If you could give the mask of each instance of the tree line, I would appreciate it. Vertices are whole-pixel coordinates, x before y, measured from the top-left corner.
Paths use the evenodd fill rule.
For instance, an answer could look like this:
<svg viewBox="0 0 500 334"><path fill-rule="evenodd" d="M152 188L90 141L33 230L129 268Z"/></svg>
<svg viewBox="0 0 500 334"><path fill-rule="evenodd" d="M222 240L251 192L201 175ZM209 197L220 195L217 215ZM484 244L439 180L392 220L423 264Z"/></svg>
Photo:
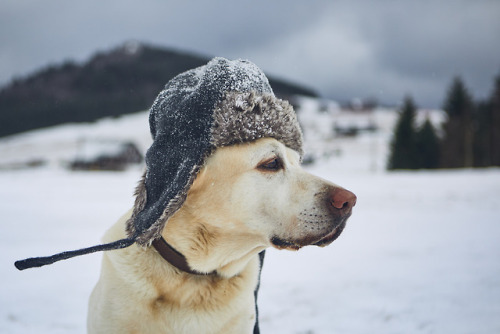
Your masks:
<svg viewBox="0 0 500 334"><path fill-rule="evenodd" d="M443 105L443 109L447 116L441 129L436 129L427 116L422 125L417 126L415 120L417 108L411 96L406 97L399 111L400 115L394 129L394 134L391 142L388 170L409 169L462 168L500 166L500 74L495 78L494 86L489 98L483 101L475 101L469 92L463 80L459 77L454 78L449 88Z"/></svg>

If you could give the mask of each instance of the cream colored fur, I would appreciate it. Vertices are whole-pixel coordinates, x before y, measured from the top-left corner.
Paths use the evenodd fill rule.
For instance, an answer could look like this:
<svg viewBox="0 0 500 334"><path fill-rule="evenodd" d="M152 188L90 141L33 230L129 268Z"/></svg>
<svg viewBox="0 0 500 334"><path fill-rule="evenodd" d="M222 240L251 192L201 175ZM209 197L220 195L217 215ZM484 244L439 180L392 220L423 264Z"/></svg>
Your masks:
<svg viewBox="0 0 500 334"><path fill-rule="evenodd" d="M255 320L254 290L258 282L259 264L258 253L272 245L273 236L288 242L296 249L319 241L334 230L325 201L328 191L336 186L301 170L299 154L273 139L261 139L251 143L219 148L207 161L189 190L185 203L169 220L162 234L166 241L185 256L191 268L203 272L217 271L217 275L196 276L181 272L169 264L152 248L143 249L135 244L128 248L106 252L103 256L101 276L90 298L88 320L88 333L187 333L252 333ZM125 223L131 214L130 210L105 234L104 241L109 242L125 237ZM282 165L279 169L267 168L277 158Z"/></svg>

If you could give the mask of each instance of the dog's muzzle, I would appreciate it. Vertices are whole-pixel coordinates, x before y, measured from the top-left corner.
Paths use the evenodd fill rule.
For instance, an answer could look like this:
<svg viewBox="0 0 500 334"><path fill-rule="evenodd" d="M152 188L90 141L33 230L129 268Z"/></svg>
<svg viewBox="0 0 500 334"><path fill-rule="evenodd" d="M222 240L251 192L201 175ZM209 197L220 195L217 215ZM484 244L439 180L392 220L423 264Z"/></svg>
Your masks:
<svg viewBox="0 0 500 334"><path fill-rule="evenodd" d="M352 208L356 205L357 197L353 193L345 189L337 187L333 187L327 191L326 198L322 200L326 202L326 209L329 213L331 218L328 230L322 234L310 234L298 240L282 239L277 236L273 236L271 239L272 245L279 249L291 249L296 250L306 245L327 246L339 237L346 225L346 221L352 215Z"/></svg>

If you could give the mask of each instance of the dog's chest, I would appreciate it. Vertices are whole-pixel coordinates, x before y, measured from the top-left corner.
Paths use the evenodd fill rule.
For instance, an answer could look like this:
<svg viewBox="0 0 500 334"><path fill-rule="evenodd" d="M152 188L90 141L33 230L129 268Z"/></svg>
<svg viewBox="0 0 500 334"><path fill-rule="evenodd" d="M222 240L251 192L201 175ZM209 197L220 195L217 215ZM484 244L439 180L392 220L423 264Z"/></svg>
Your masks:
<svg viewBox="0 0 500 334"><path fill-rule="evenodd" d="M149 302L148 308L151 319L149 331L154 332L179 333L251 333L255 322L255 303L253 291L255 287L252 283L253 279L238 276L231 279L191 279L176 290L170 289L161 289L159 294Z"/></svg>

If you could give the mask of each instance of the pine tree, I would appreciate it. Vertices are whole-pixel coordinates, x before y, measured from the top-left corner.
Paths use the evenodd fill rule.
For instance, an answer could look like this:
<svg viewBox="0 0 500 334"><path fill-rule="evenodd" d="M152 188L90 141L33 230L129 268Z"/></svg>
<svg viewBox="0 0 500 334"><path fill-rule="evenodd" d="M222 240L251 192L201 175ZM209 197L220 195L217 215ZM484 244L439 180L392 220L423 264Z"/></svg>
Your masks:
<svg viewBox="0 0 500 334"><path fill-rule="evenodd" d="M492 155L493 151L498 144L494 145L492 141L493 121L493 110L491 100L481 101L477 103L476 108L474 135L474 167L486 167L492 165Z"/></svg>
<svg viewBox="0 0 500 334"><path fill-rule="evenodd" d="M495 84L493 92L490 99L491 111L490 140L490 145L489 143L490 151L490 164L496 166L500 166L500 73L495 80Z"/></svg>
<svg viewBox="0 0 500 334"><path fill-rule="evenodd" d="M413 169L418 168L416 155L417 156L415 132L415 118L416 108L412 98L408 96L405 100L401 109L399 118L394 131L394 136L391 145L391 152L388 167L389 170L400 169Z"/></svg>
<svg viewBox="0 0 500 334"><path fill-rule="evenodd" d="M416 147L418 155L418 168L430 169L439 168L440 151L439 149L440 143L439 139L433 126L428 117L416 134Z"/></svg>
<svg viewBox="0 0 500 334"><path fill-rule="evenodd" d="M444 136L441 149L441 166L446 168L467 167L473 167L473 102L467 90L460 77L456 77L453 82L448 92L443 108L448 115L448 119L444 126Z"/></svg>

